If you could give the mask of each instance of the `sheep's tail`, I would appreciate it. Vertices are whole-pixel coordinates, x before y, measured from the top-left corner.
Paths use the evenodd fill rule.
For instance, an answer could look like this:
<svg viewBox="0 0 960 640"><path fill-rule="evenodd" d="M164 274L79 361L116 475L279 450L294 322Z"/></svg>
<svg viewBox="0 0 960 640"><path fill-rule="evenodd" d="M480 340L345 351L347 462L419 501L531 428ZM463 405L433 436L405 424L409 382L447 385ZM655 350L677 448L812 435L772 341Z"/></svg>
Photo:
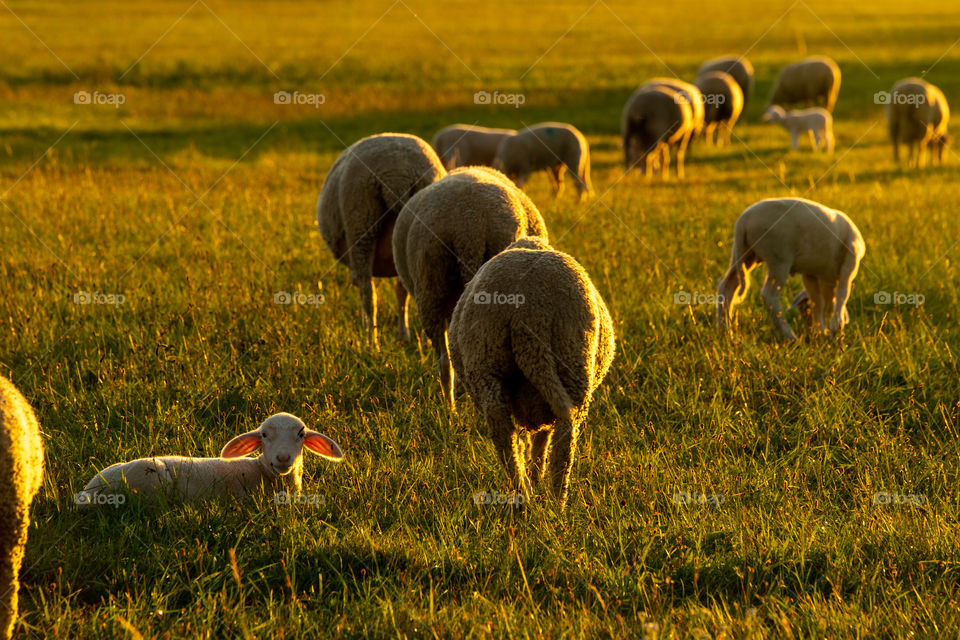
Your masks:
<svg viewBox="0 0 960 640"><path fill-rule="evenodd" d="M734 307L744 299L747 293L749 286L746 269L753 265L752 254L747 241L745 225L735 225L734 242L729 269L719 283L717 298L717 322L719 331L727 331L732 317Z"/></svg>
<svg viewBox="0 0 960 640"><path fill-rule="evenodd" d="M521 372L541 394L550 407L552 412L560 419L572 420L577 406L571 399L559 376L557 358L541 335L533 333L526 327L521 325L519 330L524 333L523 337L514 335L514 358Z"/></svg>

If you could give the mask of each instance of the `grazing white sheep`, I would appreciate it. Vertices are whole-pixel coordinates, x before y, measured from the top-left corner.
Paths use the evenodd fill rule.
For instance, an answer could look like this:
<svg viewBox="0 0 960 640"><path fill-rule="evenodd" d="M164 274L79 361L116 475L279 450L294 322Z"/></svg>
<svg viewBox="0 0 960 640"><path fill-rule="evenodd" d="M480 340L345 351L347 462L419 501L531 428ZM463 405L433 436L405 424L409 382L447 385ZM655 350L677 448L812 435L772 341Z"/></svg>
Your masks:
<svg viewBox="0 0 960 640"><path fill-rule="evenodd" d="M455 308L450 327L450 351L455 370L486 422L500 461L506 471L512 489L526 493L545 475L551 494L563 505L566 499L572 460L576 457L579 432L585 421L593 392L606 375L614 356L615 341L612 321L604 303L585 270L570 256L554 250L540 237L522 238L487 262L470 281ZM520 432L531 433L529 473Z"/></svg>
<svg viewBox="0 0 960 640"><path fill-rule="evenodd" d="M771 105L764 114L763 120L781 125L790 135L792 149L798 149L800 135L806 133L809 137L812 149L816 151L822 147L828 153L833 153L835 142L833 131L833 122L831 113L823 108L815 107L806 109L786 111L778 105Z"/></svg>
<svg viewBox="0 0 960 640"><path fill-rule="evenodd" d="M78 495L77 502L82 505L96 504L98 494L115 494L126 488L135 493L162 493L169 497L185 500L197 500L221 495L242 498L260 491L284 491L300 493L302 489L303 460L301 455L303 447L328 459L338 461L344 457L338 445L327 436L308 429L300 419L288 413L278 413L266 419L257 429L235 437L224 446L219 458L206 458L171 456L144 458L112 465L94 476ZM259 448L263 449L258 457L243 457Z"/></svg>
<svg viewBox="0 0 960 640"><path fill-rule="evenodd" d="M836 62L826 56L812 56L802 61L787 65L781 69L771 94L768 105L779 105L787 108L792 105L813 106L818 100L823 99L827 110L832 112L838 97L841 81L841 72Z"/></svg>
<svg viewBox="0 0 960 640"><path fill-rule="evenodd" d="M743 102L744 108L753 94L754 80L754 69L749 60L741 56L724 56L709 60L703 64L697 72L698 78L712 71L716 71L728 73L735 79L743 94Z"/></svg>
<svg viewBox="0 0 960 640"><path fill-rule="evenodd" d="M700 135L704 127L705 110L704 107L704 99L702 94L696 85L674 78L657 77L650 80L640 87L640 91L660 87L666 87L679 92L686 96L691 108L694 136Z"/></svg>
<svg viewBox="0 0 960 640"><path fill-rule="evenodd" d="M648 178L652 176L655 169L660 169L664 178L669 175L670 147L675 148L677 176L682 179L685 175L685 154L694 131L692 108L685 94L665 86L639 88L626 103L622 116L621 130L625 159L625 169L628 173L636 165Z"/></svg>
<svg viewBox="0 0 960 640"><path fill-rule="evenodd" d="M10 381L0 375L0 488L0 578L0 639L9 640L12 636L18 609L19 574L23 560L29 525L29 507L42 483L43 471L43 446L36 417L27 401Z"/></svg>
<svg viewBox="0 0 960 640"><path fill-rule="evenodd" d="M533 202L501 173L485 167L470 167L456 170L414 195L400 213L394 232L393 253L400 280L414 298L424 329L436 352L444 396L451 410L455 408L454 379L448 351L447 328L455 306L467 283L484 263L521 237L533 235L547 239L546 226Z"/></svg>
<svg viewBox="0 0 960 640"><path fill-rule="evenodd" d="M740 116L743 108L743 93L733 76L727 73L719 71L710 71L698 76L696 84L703 96L704 102L704 134L708 142L719 147L725 143L729 144L733 128ZM714 133L716 137L714 142Z"/></svg>
<svg viewBox="0 0 960 640"><path fill-rule="evenodd" d="M802 274L812 313L822 331L827 329L835 335L847 322L846 304L862 258L865 253L865 243L855 224L843 213L810 200L799 198L764 199L747 208L735 222L734 241L729 270L720 282L718 290L717 315L718 328L722 333L728 331L733 319L735 307L744 299L749 286L748 271L760 262L767 264L767 275L761 294L775 326L784 339L795 340L796 336L784 317L781 307L780 296L789 276L795 273Z"/></svg>
<svg viewBox="0 0 960 640"><path fill-rule="evenodd" d="M384 133L362 139L345 150L334 163L325 180L317 205L317 221L323 239L338 261L350 268L352 282L359 289L364 315L368 325L368 336L373 346L378 346L375 277L396 277L392 253L392 233L396 218L406 201L415 193L447 173L432 148L419 137L403 134ZM407 321L407 292L397 280L396 291L398 307L398 334L401 340L409 340Z"/></svg>
<svg viewBox="0 0 960 640"><path fill-rule="evenodd" d="M433 139L432 145L445 167L449 171L458 167L479 165L492 166L500 142L506 137L517 134L515 129L490 128L461 124L455 124L440 130Z"/></svg>
<svg viewBox="0 0 960 640"><path fill-rule="evenodd" d="M589 144L581 132L571 125L557 122L546 122L529 127L503 139L499 144L493 166L509 177L519 188L523 188L531 173L540 170L547 170L556 197L561 194L564 184L564 175L567 171L574 177L581 200L593 192L590 175L590 155Z"/></svg>
<svg viewBox="0 0 960 640"><path fill-rule="evenodd" d="M911 165L920 168L924 166L928 148L931 156L931 164L935 158L938 164L942 163L944 150L951 138L947 132L950 114L947 100L939 88L919 78L907 78L896 83L891 91L886 110L889 132L893 146L894 160L899 163L899 143L905 143L908 147L908 159Z"/></svg>

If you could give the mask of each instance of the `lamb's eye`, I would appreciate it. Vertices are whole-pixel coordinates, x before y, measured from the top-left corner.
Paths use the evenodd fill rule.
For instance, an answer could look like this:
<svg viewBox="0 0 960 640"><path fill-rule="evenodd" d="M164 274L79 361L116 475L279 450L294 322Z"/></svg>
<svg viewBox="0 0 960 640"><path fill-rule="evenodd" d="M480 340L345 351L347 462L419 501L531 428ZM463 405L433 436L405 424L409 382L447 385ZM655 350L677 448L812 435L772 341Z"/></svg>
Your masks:
<svg viewBox="0 0 960 640"><path fill-rule="evenodd" d="M303 439L305 437L305 433L302 429L298 434L299 439Z"/></svg>
<svg viewBox="0 0 960 640"><path fill-rule="evenodd" d="M260 435L261 439L267 439L267 434L265 433L261 433Z"/></svg>

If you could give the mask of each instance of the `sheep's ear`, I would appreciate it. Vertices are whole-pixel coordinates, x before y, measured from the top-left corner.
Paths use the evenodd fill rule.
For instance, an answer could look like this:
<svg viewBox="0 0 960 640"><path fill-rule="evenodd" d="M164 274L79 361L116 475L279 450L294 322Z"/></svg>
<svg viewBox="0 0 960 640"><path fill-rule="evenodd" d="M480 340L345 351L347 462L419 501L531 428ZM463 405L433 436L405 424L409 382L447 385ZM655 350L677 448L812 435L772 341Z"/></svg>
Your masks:
<svg viewBox="0 0 960 640"><path fill-rule="evenodd" d="M308 429L305 433L304 446L315 453L329 459L338 461L343 458L343 453L335 441L324 435Z"/></svg>
<svg viewBox="0 0 960 640"><path fill-rule="evenodd" d="M259 431L254 430L235 437L225 445L220 454L220 458L234 458L246 455L262 446L262 439Z"/></svg>

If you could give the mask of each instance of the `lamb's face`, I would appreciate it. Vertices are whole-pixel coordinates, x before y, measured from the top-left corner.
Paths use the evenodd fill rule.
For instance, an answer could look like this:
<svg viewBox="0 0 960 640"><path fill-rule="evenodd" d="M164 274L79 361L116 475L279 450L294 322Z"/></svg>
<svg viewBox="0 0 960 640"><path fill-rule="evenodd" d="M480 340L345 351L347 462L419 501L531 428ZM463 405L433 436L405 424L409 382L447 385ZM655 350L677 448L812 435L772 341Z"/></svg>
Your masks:
<svg viewBox="0 0 960 640"><path fill-rule="evenodd" d="M270 417L261 424L258 430L262 442L264 459L278 475L285 475L293 470L301 455L307 431L305 424L298 418L288 413L281 413Z"/></svg>

